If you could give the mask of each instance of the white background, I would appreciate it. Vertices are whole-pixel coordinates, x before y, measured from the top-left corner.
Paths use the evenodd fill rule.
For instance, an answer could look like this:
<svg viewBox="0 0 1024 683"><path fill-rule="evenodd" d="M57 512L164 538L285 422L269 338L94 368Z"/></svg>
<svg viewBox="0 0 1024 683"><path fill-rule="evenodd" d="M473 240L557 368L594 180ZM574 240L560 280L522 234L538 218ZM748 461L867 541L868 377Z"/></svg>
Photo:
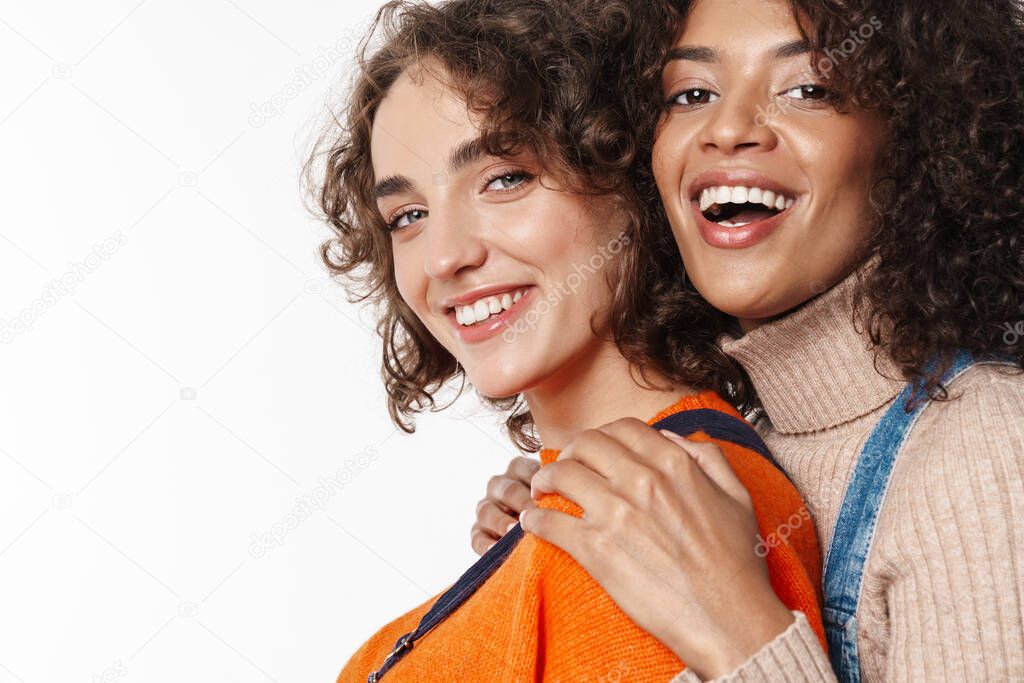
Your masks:
<svg viewBox="0 0 1024 683"><path fill-rule="evenodd" d="M468 532L487 478L515 455L493 416L471 394L445 413L424 417L415 436L398 434L388 420L378 374L379 343L372 333L372 313L349 304L318 262L317 248L324 233L303 207L298 174L331 86L345 81L354 47L379 1L279 3L251 0L0 3L0 183L0 682L89 681L332 681L351 653L382 624L439 592L473 561ZM336 477L325 504L267 548L252 540L283 526L296 501ZM252 113L267 101L275 107L269 116Z"/></svg>

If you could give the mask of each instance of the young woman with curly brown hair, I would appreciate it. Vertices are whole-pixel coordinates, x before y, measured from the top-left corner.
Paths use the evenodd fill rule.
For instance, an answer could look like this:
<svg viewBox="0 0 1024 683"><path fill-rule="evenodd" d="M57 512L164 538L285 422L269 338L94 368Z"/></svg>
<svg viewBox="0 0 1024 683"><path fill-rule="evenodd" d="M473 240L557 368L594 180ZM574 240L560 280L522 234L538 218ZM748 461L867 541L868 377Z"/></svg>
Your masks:
<svg viewBox="0 0 1024 683"><path fill-rule="evenodd" d="M610 421L608 434L648 423L671 431L645 433L646 444L681 443L686 453L670 464L677 479L708 487L704 506L695 516L740 518L732 535L716 537L719 551L708 556L708 586L726 581L739 596L773 596L755 618L731 626L728 637L756 648L797 614L824 638L818 605L820 558L814 529L798 496L748 422L714 390L738 376L715 345L720 315L687 293L681 265L659 213L640 201L633 171L638 158L622 114L588 86L601 49L594 26L627 20L599 6L551 0L454 0L437 4L392 2L377 19L378 48L361 65L342 129L329 128L311 169L319 180L321 206L335 234L322 248L325 262L353 293L377 303L384 346L384 375L392 417L411 432L411 414L431 406L438 387L459 378L512 413L508 425L518 443L544 445L540 460L549 467L572 436ZM575 560L549 544L513 531L443 594L384 626L348 661L338 681L487 681L666 680L684 666L679 656L625 615ZM754 555L757 537L766 539L758 564L736 571L715 561L725 548ZM694 650L690 668L711 675L734 660L706 658ZM540 501L541 508L579 516L580 510L555 494ZM641 337L671 313L673 318L653 345ZM617 506L591 506L587 515L615 520ZM721 641L726 635L704 627L701 637ZM711 360L691 365L688 356L700 353Z"/></svg>
<svg viewBox="0 0 1024 683"><path fill-rule="evenodd" d="M738 640L709 642L698 633L760 609L726 589L706 591L704 559L713 553L735 568L756 563L747 553L725 553L713 539L733 533L735 518L691 519L705 501L705 490L669 476L658 463L670 460L672 446L634 446L646 430L638 425L602 442L585 433L570 462L555 463L532 482L534 495L555 490L585 509L640 480L653 483L644 497L620 496L634 523L626 532L596 518L579 520L544 509L525 509L522 527L569 551L639 625L653 631L671 620L681 625L663 638L674 651L745 655L720 681L1024 680L1024 453L1024 339L1017 332L1024 317L1024 116L1024 16L1017 0L696 0L665 3L655 24L634 23L637 45L608 59L624 65L611 89L651 154L651 169L689 276L703 297L737 323L722 339L722 349L745 370L732 398L759 402L765 439L810 505L826 555L824 589L831 667L807 625L796 619L763 648L749 648ZM487 540L498 535L485 518L497 508L513 518L526 483L509 474L495 482L509 495L488 497L475 530ZM699 605L700 619L672 601L670 590ZM608 458L638 466L607 471ZM696 671L686 671L677 680L697 680Z"/></svg>

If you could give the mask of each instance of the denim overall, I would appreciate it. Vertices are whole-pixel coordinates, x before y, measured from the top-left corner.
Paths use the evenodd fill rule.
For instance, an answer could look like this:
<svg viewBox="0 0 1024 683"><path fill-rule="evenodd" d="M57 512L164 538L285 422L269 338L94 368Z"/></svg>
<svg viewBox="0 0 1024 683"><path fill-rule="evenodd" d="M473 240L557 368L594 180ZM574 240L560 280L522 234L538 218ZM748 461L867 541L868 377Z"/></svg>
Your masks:
<svg viewBox="0 0 1024 683"><path fill-rule="evenodd" d="M377 683L399 660L410 652L418 640L426 635L458 609L503 564L524 534L521 525L517 524L498 541L442 595L422 618L415 630L402 636L377 671L372 672L367 679L367 683ZM757 433L746 421L715 410L707 409L695 409L681 412L667 417L655 424L653 428L668 430L685 437L700 431L715 439L731 442L756 452L778 467L770 452Z"/></svg>
<svg viewBox="0 0 1024 683"><path fill-rule="evenodd" d="M840 683L860 683L860 669L857 642L856 612L861 592L864 570L895 463L919 416L930 403L920 383L907 385L874 428L859 455L842 503L825 561L823 618L832 666ZM976 360L968 353L960 352L941 382L946 386L968 369L979 363L1009 364L1004 360L996 359ZM909 412L905 409L910 399L919 400Z"/></svg>

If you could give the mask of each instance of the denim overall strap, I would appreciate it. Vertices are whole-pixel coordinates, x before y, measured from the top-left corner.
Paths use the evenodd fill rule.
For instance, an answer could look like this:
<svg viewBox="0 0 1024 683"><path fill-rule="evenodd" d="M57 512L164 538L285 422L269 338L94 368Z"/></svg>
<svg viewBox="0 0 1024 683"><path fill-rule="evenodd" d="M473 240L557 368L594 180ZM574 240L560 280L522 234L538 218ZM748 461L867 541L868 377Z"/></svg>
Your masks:
<svg viewBox="0 0 1024 683"><path fill-rule="evenodd" d="M872 544L880 511L884 502L896 460L918 418L930 402L923 394L923 385L919 382L907 385L873 429L857 460L842 503L825 560L823 617L832 665L840 683L860 683L860 669L857 642L856 612L861 592L865 563ZM947 385L972 366L980 362L1002 362L974 360L969 353L961 352L943 377L942 384ZM907 410L908 401L916 401L912 409Z"/></svg>
<svg viewBox="0 0 1024 683"><path fill-rule="evenodd" d="M439 598L422 618L415 630L402 636L398 641L379 669L368 675L367 683L376 683L403 657L412 650L416 642L446 619L471 597L506 560L524 534L521 525L517 524L497 542ZM770 453L758 434L745 420L711 409L697 409L680 412L667 417L652 426L657 429L664 429L685 437L702 431L712 438L741 445L758 453L777 466Z"/></svg>

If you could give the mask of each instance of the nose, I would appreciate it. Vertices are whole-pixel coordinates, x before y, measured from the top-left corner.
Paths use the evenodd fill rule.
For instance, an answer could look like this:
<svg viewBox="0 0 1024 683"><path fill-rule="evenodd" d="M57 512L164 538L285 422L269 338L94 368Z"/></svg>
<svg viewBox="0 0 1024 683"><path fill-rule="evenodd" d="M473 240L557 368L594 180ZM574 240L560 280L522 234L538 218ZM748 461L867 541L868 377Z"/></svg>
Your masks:
<svg viewBox="0 0 1024 683"><path fill-rule="evenodd" d="M430 223L425 233L428 242L424 266L427 276L436 280L452 280L464 272L481 266L487 258L487 248L482 236L481 226L482 218L470 207L455 200L449 200L440 205L435 204L430 215Z"/></svg>
<svg viewBox="0 0 1024 683"><path fill-rule="evenodd" d="M769 151L777 146L778 140L774 127L780 117L786 114L779 105L764 97L752 87L742 91L736 90L722 98L716 107L712 108L701 135L701 144L705 151L717 150L720 154L731 155L757 151Z"/></svg>

